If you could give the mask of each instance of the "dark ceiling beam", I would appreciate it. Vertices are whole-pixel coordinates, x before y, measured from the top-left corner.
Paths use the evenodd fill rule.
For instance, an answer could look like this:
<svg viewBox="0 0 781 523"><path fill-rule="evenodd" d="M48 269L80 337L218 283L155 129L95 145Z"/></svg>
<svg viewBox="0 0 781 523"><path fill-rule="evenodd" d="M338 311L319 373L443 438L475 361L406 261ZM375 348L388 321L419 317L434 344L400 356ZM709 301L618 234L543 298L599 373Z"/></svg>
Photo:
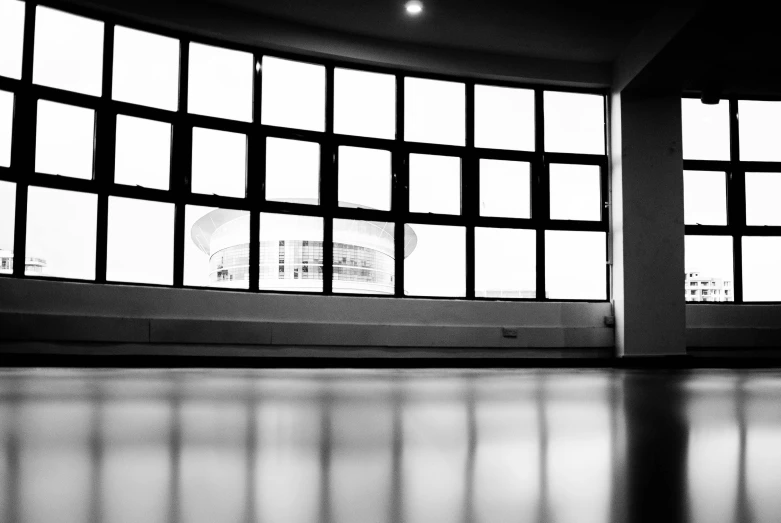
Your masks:
<svg viewBox="0 0 781 523"><path fill-rule="evenodd" d="M695 16L700 9L699 7L685 6L672 7L664 5L656 14L630 42L614 62L612 72L612 92L620 92L627 88L632 82L662 51L683 29Z"/></svg>

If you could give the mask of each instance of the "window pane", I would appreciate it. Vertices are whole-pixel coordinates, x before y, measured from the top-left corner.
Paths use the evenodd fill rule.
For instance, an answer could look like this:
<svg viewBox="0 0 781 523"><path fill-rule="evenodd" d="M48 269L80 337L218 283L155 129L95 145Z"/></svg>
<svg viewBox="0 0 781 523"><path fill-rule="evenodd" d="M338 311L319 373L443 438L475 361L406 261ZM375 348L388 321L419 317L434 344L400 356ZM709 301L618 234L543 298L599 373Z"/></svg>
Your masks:
<svg viewBox="0 0 781 523"><path fill-rule="evenodd" d="M530 174L530 164L525 162L480 159L480 216L519 218L531 218Z"/></svg>
<svg viewBox="0 0 781 523"><path fill-rule="evenodd" d="M709 160L730 160L729 102L725 100L720 101L718 105L707 105L696 99L682 99L682 121L683 155L684 159Z"/></svg>
<svg viewBox="0 0 781 523"><path fill-rule="evenodd" d="M446 214L461 214L461 158L434 155L410 154L409 175L409 212L416 212Z"/></svg>
<svg viewBox="0 0 781 523"><path fill-rule="evenodd" d="M394 223L335 219L333 235L333 291L337 293L394 294L395 265L394 236Z"/></svg>
<svg viewBox="0 0 781 523"><path fill-rule="evenodd" d="M260 268L259 281L260 289L290 291L322 292L323 238L323 219L318 217L261 213L260 220Z"/></svg>
<svg viewBox="0 0 781 523"><path fill-rule="evenodd" d="M250 213L246 211L187 205L185 214L184 285L248 289L249 283Z"/></svg>
<svg viewBox="0 0 781 523"><path fill-rule="evenodd" d="M83 279L91 280L95 278L97 195L30 186L28 196L25 274Z"/></svg>
<svg viewBox="0 0 781 523"><path fill-rule="evenodd" d="M739 100L738 104L739 118L740 159L744 161L781 161L781 148L778 147L777 138L781 132L781 102Z"/></svg>
<svg viewBox="0 0 781 523"><path fill-rule="evenodd" d="M405 141L465 146L465 85L461 83L407 77L405 81Z"/></svg>
<svg viewBox="0 0 781 523"><path fill-rule="evenodd" d="M545 231L546 250L545 254L546 266L546 299L583 299L602 300L606 299L606 234L602 232L562 231Z"/></svg>
<svg viewBox="0 0 781 523"><path fill-rule="evenodd" d="M545 91L544 95L545 141L545 150L549 152L559 152L589 154L605 154L604 97L599 95Z"/></svg>
<svg viewBox="0 0 781 523"><path fill-rule="evenodd" d="M37 84L97 96L102 95L102 63L104 28L104 23L37 5L35 24L33 82Z"/></svg>
<svg viewBox="0 0 781 523"><path fill-rule="evenodd" d="M725 173L721 172L701 171L684 171L685 224L696 225L727 225L727 213L726 182Z"/></svg>
<svg viewBox="0 0 781 523"><path fill-rule="evenodd" d="M15 183L0 181L0 274L11 274L13 270L14 235L15 217L16 187Z"/></svg>
<svg viewBox="0 0 781 523"><path fill-rule="evenodd" d="M11 162L12 131L13 129L14 94L6 91L0 91L0 167L9 167Z"/></svg>
<svg viewBox="0 0 781 523"><path fill-rule="evenodd" d="M316 131L325 131L325 66L292 61L264 56L262 62L262 124Z"/></svg>
<svg viewBox="0 0 781 523"><path fill-rule="evenodd" d="M778 277L778 269L781 265L781 237L756 237L744 236L742 240L743 262L743 297L745 302L760 301L781 301L781 281Z"/></svg>
<svg viewBox="0 0 781 523"><path fill-rule="evenodd" d="M395 100L396 92L395 77L391 75L336 68L334 74L335 93L334 98L334 133L390 139L395 138Z"/></svg>
<svg viewBox="0 0 781 523"><path fill-rule="evenodd" d="M266 200L319 205L320 148L318 143L268 137L267 141L266 158Z"/></svg>
<svg viewBox="0 0 781 523"><path fill-rule="evenodd" d="M188 94L188 113L204 115L242 121L252 121L254 65L254 59L251 53L243 52L194 43L190 43L189 49Z"/></svg>
<svg viewBox="0 0 781 523"><path fill-rule="evenodd" d="M36 172L86 179L93 179L93 159L95 114L94 110L51 102L40 99L38 103L36 145Z"/></svg>
<svg viewBox="0 0 781 523"><path fill-rule="evenodd" d="M710 302L733 301L734 284L733 275L733 251L732 238L728 236L695 236L691 235L685 237L685 293L686 301L699 302L703 301Z"/></svg>
<svg viewBox="0 0 781 523"><path fill-rule="evenodd" d="M535 145L534 128L535 124L534 101L534 90L480 85L475 85L475 147L481 147L499 149L534 151Z"/></svg>
<svg viewBox="0 0 781 523"><path fill-rule="evenodd" d="M173 281L174 204L123 198L111 196L109 200L108 217L107 280L171 285Z"/></svg>
<svg viewBox="0 0 781 523"><path fill-rule="evenodd" d="M113 67L113 99L143 105L175 111L178 107L179 67L179 41L175 39L118 26L115 29Z"/></svg>
<svg viewBox="0 0 781 523"><path fill-rule="evenodd" d="M465 293L466 266L465 262L466 248L465 227L442 226L419 224L409 224L405 229L404 295L464 297Z"/></svg>
<svg viewBox="0 0 781 523"><path fill-rule="evenodd" d="M747 172L745 176L746 204L746 225L767 225L776 226L781 225L781 209L778 205L778 196L781 192L781 173Z"/></svg>
<svg viewBox="0 0 781 523"><path fill-rule="evenodd" d="M536 298L536 232L532 230L522 230L483 228L477 227L475 231L475 297L504 298Z"/></svg>
<svg viewBox="0 0 781 523"><path fill-rule="evenodd" d="M172 124L121 115L117 115L115 166L115 183L127 185L135 185L157 189L167 190L169 185Z"/></svg>
<svg viewBox="0 0 781 523"><path fill-rule="evenodd" d="M17 0L0 0L0 75L17 79L21 79L23 41L25 10L25 3Z"/></svg>
<svg viewBox="0 0 781 523"><path fill-rule="evenodd" d="M193 128L192 185L191 189L193 193L211 194L241 198L245 197L246 193L247 138L244 134L200 128Z"/></svg>
<svg viewBox="0 0 781 523"><path fill-rule="evenodd" d="M356 206L380 210L391 210L391 155L390 151L342 146L338 151L338 193L339 205L343 207L351 207Z"/></svg>
<svg viewBox="0 0 781 523"><path fill-rule="evenodd" d="M550 218L564 220L579 220L600 221L603 204L601 195L600 176L600 166L586 165L550 164Z"/></svg>

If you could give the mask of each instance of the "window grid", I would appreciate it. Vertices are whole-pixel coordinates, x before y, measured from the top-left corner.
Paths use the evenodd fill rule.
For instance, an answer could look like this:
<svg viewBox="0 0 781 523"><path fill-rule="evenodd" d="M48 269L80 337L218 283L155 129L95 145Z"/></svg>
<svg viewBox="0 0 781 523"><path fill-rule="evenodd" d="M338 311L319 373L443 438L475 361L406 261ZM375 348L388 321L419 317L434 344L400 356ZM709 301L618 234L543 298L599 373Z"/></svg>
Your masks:
<svg viewBox="0 0 781 523"><path fill-rule="evenodd" d="M742 246L744 237L781 236L781 226L746 225L746 191L745 181L747 172L781 172L781 162L759 161L740 161L739 110L739 100L779 101L777 98L741 96L728 98L729 110L730 160L704 160L684 159L683 166L685 170L708 171L718 171L725 172L727 177L727 225L685 225L685 235L724 236L731 236L733 241L733 287L729 293L734 297L734 302L697 302L712 304L743 304L743 265ZM699 98L699 93L684 96L688 98ZM780 299L779 301L760 303L781 303Z"/></svg>
<svg viewBox="0 0 781 523"><path fill-rule="evenodd" d="M324 217L323 294L333 294L333 222L334 218L383 221L395 223L395 296L404 297L404 225L408 223L462 226L466 227L466 297L461 299L497 299L475 297L475 227L537 230L536 267L536 298L522 298L527 301L545 301L545 230L598 231L608 233L607 155L544 153L543 92L556 90L510 82L484 82L442 75L409 73L384 67L359 66L346 62L310 59L302 55L269 51L268 55L326 66L326 124L324 132L283 128L261 124L261 73L253 75L253 121L243 122L187 113L189 49L190 41L253 53L255 64L261 62L265 51L211 38L194 38L186 34L73 5L65 7L66 12L105 22L102 91L100 98L32 84L35 8L48 3L26 2L22 79L0 78L0 89L15 93L11 168L0 168L0 179L16 182L15 258L25 258L27 198L29 186L49 187L98 194L96 262L96 283L106 283L108 197L113 195L175 204L173 287L184 287L185 208L186 204L250 211L250 238L258 238L260 211ZM179 101L176 112L112 100L113 53L115 24L180 40ZM96 113L94 180L78 180L34 172L37 102L41 99L95 109ZM333 131L334 113L334 67L394 74L396 81L396 139L335 135ZM465 146L404 142L404 78L408 76L465 83L466 137ZM116 124L118 114L170 123L173 129L169 191L114 183ZM475 148L475 84L534 89L535 104L535 152ZM243 133L248 138L246 199L191 193L192 129L196 127ZM320 205L265 201L265 144L267 136L318 142L321 152ZM338 207L338 146L351 146L390 150L392 157L391 211ZM462 214L455 216L412 213L408 210L409 154L440 154L462 158ZM550 194L548 172L550 163L599 165L601 176L602 215L599 222L548 220ZM479 159L524 161L531 165L531 218L479 217ZM260 242L250 241L249 266L258 267L260 260ZM259 272L250 270L248 292L259 292ZM24 277L24 264L14 264L13 277ZM605 95L603 91L591 89L569 89L565 91ZM606 296L610 296L609 267L606 263ZM742 294L739 276L736 280L736 298Z"/></svg>

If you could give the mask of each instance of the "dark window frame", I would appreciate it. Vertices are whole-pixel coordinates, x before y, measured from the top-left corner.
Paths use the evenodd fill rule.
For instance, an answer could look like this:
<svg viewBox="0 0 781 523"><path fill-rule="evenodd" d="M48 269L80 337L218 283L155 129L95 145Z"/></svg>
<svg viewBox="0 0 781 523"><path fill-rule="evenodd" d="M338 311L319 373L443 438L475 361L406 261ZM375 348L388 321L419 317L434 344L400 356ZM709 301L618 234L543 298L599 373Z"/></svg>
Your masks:
<svg viewBox="0 0 781 523"><path fill-rule="evenodd" d="M22 76L20 80L0 77L0 89L14 93L11 168L0 168L0 179L16 183L15 257L25 258L27 198L29 185L98 194L95 283L106 284L107 227L108 197L117 196L175 204L173 285L113 282L109 285L203 288L183 285L186 204L248 211L250 215L250 267L258 267L260 254L258 238L260 212L315 216L324 218L323 292L293 292L297 294L333 295L333 219L389 221L395 224L395 297L418 299L605 302L611 298L608 175L607 91L603 89L565 88L409 71L396 68L360 64L344 60L319 59L302 53L280 52L166 28L97 9L53 1L26 1ZM253 53L256 65L265 55L326 66L326 124L324 132L261 125L261 70L253 75L253 122L243 122L187 113L190 42ZM104 22L102 95L98 97L32 84L35 14L38 4ZM116 25L178 39L180 47L179 78L179 103L176 112L112 100L114 30ZM403 234L406 223L461 226L466 228L466 296L459 298L435 296L404 296ZM37 105L39 98L96 110L94 179L80 180L34 172ZM536 230L536 298L475 298L475 227ZM545 299L545 230L594 231L606 233L606 299ZM334 134L334 71L336 67L394 75L396 83L396 139L385 139ZM466 95L466 146L404 142L404 77L463 82ZM114 184L116 117L120 114L172 124L171 170L168 190ZM534 90L535 107L535 151L517 151L474 147L475 93L476 84ZM544 153L543 92L559 91L603 96L605 140L605 154ZM246 198L195 194L191 192L192 127L244 133L248 138ZM268 136L314 141L321 145L320 206L265 201L265 141ZM338 146L352 146L388 150L392 153L391 211L338 207ZM408 212L408 163L409 153L438 154L461 157L462 214L453 216ZM531 166L531 217L527 219L479 216L479 159L527 161ZM549 164L554 163L599 165L603 207L600 221L549 220ZM58 277L24 275L24 264L14 264L14 273L3 277L85 282ZM234 292L281 292L259 290L259 272L251 269L248 289L216 289Z"/></svg>

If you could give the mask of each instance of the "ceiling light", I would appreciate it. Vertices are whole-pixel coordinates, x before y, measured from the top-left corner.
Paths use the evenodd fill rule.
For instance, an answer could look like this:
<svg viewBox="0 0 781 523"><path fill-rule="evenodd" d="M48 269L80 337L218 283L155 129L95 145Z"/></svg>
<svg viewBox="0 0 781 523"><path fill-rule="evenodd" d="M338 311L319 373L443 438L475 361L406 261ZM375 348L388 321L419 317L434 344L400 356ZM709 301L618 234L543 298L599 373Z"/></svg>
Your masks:
<svg viewBox="0 0 781 523"><path fill-rule="evenodd" d="M408 14L415 16L421 13L423 9L423 3L418 0L410 0L405 4L405 8Z"/></svg>

